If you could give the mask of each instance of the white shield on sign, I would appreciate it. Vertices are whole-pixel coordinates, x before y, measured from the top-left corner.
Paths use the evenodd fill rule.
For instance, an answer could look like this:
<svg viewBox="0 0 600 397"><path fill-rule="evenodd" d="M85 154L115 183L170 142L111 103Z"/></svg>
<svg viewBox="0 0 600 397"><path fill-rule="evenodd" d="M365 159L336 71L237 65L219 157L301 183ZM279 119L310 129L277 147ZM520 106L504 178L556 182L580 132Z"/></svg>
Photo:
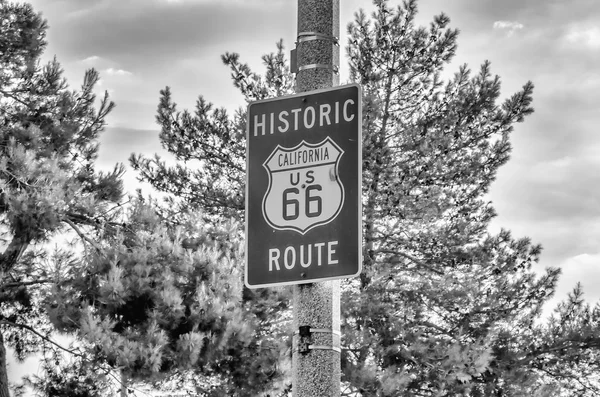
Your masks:
<svg viewBox="0 0 600 397"><path fill-rule="evenodd" d="M292 230L303 234L315 227L329 223L339 214L344 202L344 188L338 176L338 167L343 151L332 139L328 137L318 144L310 144L303 141L293 148L283 148L279 144L263 164L269 175L269 185L263 200L263 215L267 223L276 230Z"/></svg>

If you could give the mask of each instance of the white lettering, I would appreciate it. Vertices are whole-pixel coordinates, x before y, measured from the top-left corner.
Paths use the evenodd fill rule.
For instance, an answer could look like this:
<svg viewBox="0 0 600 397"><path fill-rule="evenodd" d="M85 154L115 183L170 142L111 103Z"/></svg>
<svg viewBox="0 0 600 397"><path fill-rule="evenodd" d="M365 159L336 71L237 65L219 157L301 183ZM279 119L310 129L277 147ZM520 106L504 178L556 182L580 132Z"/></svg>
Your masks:
<svg viewBox="0 0 600 397"><path fill-rule="evenodd" d="M275 267L278 272L280 269L279 260L280 254L280 250L275 248L276 249L269 249L269 271L273 271L273 264L275 264Z"/></svg>
<svg viewBox="0 0 600 397"><path fill-rule="evenodd" d="M331 124L329 116L331 110L331 106L328 104L321 104L320 107L320 119L319 126L323 126L324 125L323 120L326 119L327 121L327 125Z"/></svg>
<svg viewBox="0 0 600 397"><path fill-rule="evenodd" d="M285 126L283 129L280 125L278 128L279 132L284 133L288 131L289 127L289 123L285 117L286 117L290 114L286 111L283 111L279 113L279 119Z"/></svg>
<svg viewBox="0 0 600 397"><path fill-rule="evenodd" d="M338 244L338 241L332 241L328 242L328 264L338 264L338 260L337 259L333 259L332 257L336 252L334 248L333 250L333 246Z"/></svg>
<svg viewBox="0 0 600 397"><path fill-rule="evenodd" d="M265 118L265 114L263 114L262 116L262 120L259 124L258 119L258 115L255 115L254 118L254 136L257 136L258 134L257 130L260 127L262 131L261 135L265 135L265 122L266 122Z"/></svg>
<svg viewBox="0 0 600 397"><path fill-rule="evenodd" d="M327 242L320 242L304 245L300 245L299 247L287 246L284 251L282 257L280 248L271 248L268 253L269 271L281 271L280 260L283 259L283 264L286 270L294 270L298 257L298 249L299 251L299 263L302 268L308 268L316 261L316 266L322 266L323 264L332 265L337 265L339 261L336 252L338 241L329 241ZM327 253L323 247L327 247Z"/></svg>
<svg viewBox="0 0 600 397"><path fill-rule="evenodd" d="M294 268L296 259L296 252L294 248L295 247L289 246L285 248L284 257L284 264L287 269L290 270ZM289 257L288 253L291 253L291 265L288 261L288 257Z"/></svg>
<svg viewBox="0 0 600 397"><path fill-rule="evenodd" d="M294 115L294 130L297 131L298 129L298 114L301 110L301 108L297 108L299 109L292 109L291 111Z"/></svg>
<svg viewBox="0 0 600 397"><path fill-rule="evenodd" d="M354 121L357 115L356 108L356 102L352 99L347 99L342 104L339 100L331 103L322 103L317 106L308 106L305 108L298 108L286 110L281 110L278 114L270 113L258 115L254 115L253 124L253 131L254 136L270 134L274 134L276 130L283 133L307 129L311 129L316 126L322 127L341 123Z"/></svg>
<svg viewBox="0 0 600 397"><path fill-rule="evenodd" d="M307 256L308 260L306 263L304 259L305 255L304 250L304 245L300 245L300 265L305 268L309 267L311 265L312 261L312 246L310 243L307 248L308 253L307 251L306 258Z"/></svg>
<svg viewBox="0 0 600 397"><path fill-rule="evenodd" d="M311 106L310 106L305 109L304 114L304 127L308 129L312 128L314 126L315 122L315 109ZM309 110L311 114L312 114L310 124L308 121Z"/></svg>
<svg viewBox="0 0 600 397"><path fill-rule="evenodd" d="M321 266L322 262L322 247L325 246L325 243L317 243L313 245L317 248L317 265L320 266Z"/></svg>
<svg viewBox="0 0 600 397"><path fill-rule="evenodd" d="M353 120L354 118L354 114L351 115L351 117L348 117L347 114L347 108L349 103L354 105L354 101L352 99L348 99L344 104L343 109L343 116L345 121L349 122Z"/></svg>

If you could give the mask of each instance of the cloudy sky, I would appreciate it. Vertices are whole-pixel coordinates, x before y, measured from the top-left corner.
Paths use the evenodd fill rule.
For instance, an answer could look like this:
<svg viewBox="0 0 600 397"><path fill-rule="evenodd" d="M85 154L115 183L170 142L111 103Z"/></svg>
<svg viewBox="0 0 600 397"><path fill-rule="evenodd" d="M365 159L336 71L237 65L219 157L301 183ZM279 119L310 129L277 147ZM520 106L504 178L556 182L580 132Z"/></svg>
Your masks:
<svg viewBox="0 0 600 397"><path fill-rule="evenodd" d="M490 194L499 215L493 225L494 230L503 227L512 230L515 236L528 236L545 247L539 267L560 266L563 274L555 300L561 299L580 280L590 302L600 299L600 199L600 10L596 0L420 0L418 21L427 25L433 16L443 11L452 18L451 26L460 29L457 55L448 70L453 73L460 64L467 63L475 70L486 59L491 60L492 72L499 75L503 82L502 97L508 97L529 80L535 83L534 104L536 112L517 127L512 139L514 149L511 161L501 169ZM180 108L191 108L200 93L216 105L234 109L243 103L241 95L232 86L227 69L221 64L220 55L226 51L236 52L257 71L261 72L260 55L276 50L274 43L281 37L289 50L295 41L297 0L30 0L36 10L41 11L49 24L47 58L56 56L64 68L67 79L73 87L79 86L86 68L94 67L101 72L101 90L108 90L117 106L109 118L101 150L101 166L110 169L115 162L126 162L130 152L161 153L154 117L160 90L169 85ZM342 43L346 42L344 28L359 8L371 9L370 0L341 0ZM342 69L341 82L347 81L346 69ZM133 182L136 176L129 172L126 179Z"/></svg>

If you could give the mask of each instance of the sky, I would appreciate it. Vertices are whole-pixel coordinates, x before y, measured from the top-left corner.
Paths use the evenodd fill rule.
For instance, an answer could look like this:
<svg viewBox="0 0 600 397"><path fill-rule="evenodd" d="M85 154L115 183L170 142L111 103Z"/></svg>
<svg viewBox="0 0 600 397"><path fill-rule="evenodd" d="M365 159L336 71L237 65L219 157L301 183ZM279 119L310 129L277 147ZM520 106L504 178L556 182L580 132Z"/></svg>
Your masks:
<svg viewBox="0 0 600 397"><path fill-rule="evenodd" d="M464 62L476 71L485 60L491 61L492 73L502 77L502 98L508 97L530 80L535 84L533 105L536 112L516 127L512 136L513 150L510 162L501 168L489 194L499 215L491 224L491 230L510 229L515 237L527 236L545 248L536 269L540 271L549 266L560 267L563 273L550 309L581 281L588 301L595 303L600 297L600 208L600 12L597 0L419 0L418 22L425 26L441 11L451 18L451 27L460 29L457 54L445 71L452 73ZM192 109L199 94L218 106L233 110L243 104L243 98L232 85L229 72L219 58L225 52L236 52L257 72L263 72L260 56L276 50L275 43L281 38L289 51L296 40L297 0L30 0L31 4L49 21L48 44L44 59L58 58L72 87L79 88L86 69L93 67L101 72L100 89L108 91L117 106L108 119L108 125L101 140L99 166L110 170L116 162L126 163L130 153L164 154L158 139L158 127L154 120L160 90L169 85L180 109ZM345 27L359 8L371 10L371 0L340 0L341 44L346 45ZM348 82L345 55L342 54L340 82ZM135 186L135 174L130 169L125 177L130 186ZM399 4L399 0L391 0L389 4Z"/></svg>

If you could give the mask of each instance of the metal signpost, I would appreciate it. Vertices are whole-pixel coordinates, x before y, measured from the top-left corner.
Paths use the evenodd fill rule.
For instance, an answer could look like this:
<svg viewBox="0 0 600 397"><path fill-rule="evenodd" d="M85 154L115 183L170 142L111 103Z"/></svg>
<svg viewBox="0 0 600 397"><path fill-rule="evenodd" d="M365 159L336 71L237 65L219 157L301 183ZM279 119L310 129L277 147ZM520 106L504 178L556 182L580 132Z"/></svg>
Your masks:
<svg viewBox="0 0 600 397"><path fill-rule="evenodd" d="M298 45L292 57L295 64L297 95L252 103L248 110L246 218L246 285L251 288L293 284L293 396L298 397L339 397L341 373L340 279L360 274L362 260L361 191L362 162L361 157L361 94L359 86L352 85L335 88L339 83L339 0L298 0Z"/></svg>
<svg viewBox="0 0 600 397"><path fill-rule="evenodd" d="M251 288L304 283L354 276L360 272L361 258L361 202L361 124L360 89L356 84L251 103L248 112L247 151L246 254L246 285Z"/></svg>

